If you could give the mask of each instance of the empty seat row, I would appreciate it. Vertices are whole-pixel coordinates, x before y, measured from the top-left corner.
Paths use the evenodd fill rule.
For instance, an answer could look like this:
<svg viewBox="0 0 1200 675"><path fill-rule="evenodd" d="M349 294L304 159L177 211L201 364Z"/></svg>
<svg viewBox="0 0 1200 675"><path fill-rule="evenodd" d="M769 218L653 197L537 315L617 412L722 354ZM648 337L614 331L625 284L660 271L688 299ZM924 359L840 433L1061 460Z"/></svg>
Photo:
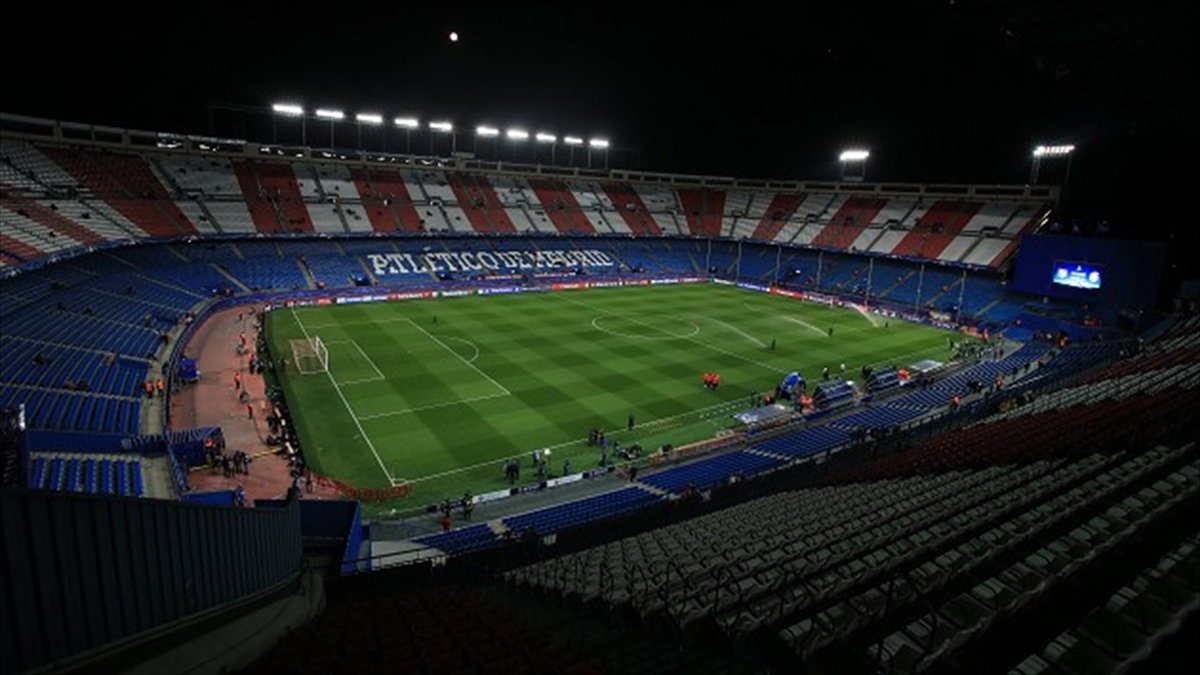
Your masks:
<svg viewBox="0 0 1200 675"><path fill-rule="evenodd" d="M1200 593L1200 536L1193 533L1151 567L1144 570L1087 614L1080 623L1056 636L1040 653L1031 655L1010 671L1011 675L1073 674L1095 672L1119 672L1148 652L1165 636L1175 632Z"/></svg>
<svg viewBox="0 0 1200 675"><path fill-rule="evenodd" d="M32 459L30 487L48 490L129 496L142 496L146 491L141 461L136 459L96 459L72 457L68 458L39 456Z"/></svg>
<svg viewBox="0 0 1200 675"><path fill-rule="evenodd" d="M1054 523L1075 521L1075 514L1087 513L1087 505L1113 497L1123 499L1099 514L1047 542L1033 552L1004 566L966 591L885 637L881 646L887 672L919 672L971 640L998 618L1016 611L1032 599L1104 557L1111 550L1132 539L1141 527L1200 492L1200 462L1195 460L1153 484L1132 493L1133 486L1182 451L1165 452L1146 464L1131 459L1046 504L1027 538L1051 529ZM955 575L967 574L974 565L968 559L956 566Z"/></svg>
<svg viewBox="0 0 1200 675"><path fill-rule="evenodd" d="M9 387L0 384L0 407L25 404L27 422L32 428L134 434L139 430L141 422L141 400L135 399Z"/></svg>

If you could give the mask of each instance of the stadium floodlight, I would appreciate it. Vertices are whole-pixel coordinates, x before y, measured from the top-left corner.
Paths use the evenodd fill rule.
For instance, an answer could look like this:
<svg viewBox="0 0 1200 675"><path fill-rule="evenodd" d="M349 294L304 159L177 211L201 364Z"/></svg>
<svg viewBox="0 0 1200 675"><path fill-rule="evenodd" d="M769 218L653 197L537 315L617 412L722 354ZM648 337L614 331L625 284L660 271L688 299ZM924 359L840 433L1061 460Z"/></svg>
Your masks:
<svg viewBox="0 0 1200 675"><path fill-rule="evenodd" d="M609 141L605 139L594 138L589 141L589 146L593 148L602 149L607 149L609 146Z"/></svg>
<svg viewBox="0 0 1200 675"><path fill-rule="evenodd" d="M429 123L430 129L444 133L449 133L453 131L453 123L446 121L438 121Z"/></svg>
<svg viewBox="0 0 1200 675"><path fill-rule="evenodd" d="M869 151L860 149L850 149L842 152L839 156L839 161L843 162L860 161L864 161L868 159L870 154Z"/></svg>
<svg viewBox="0 0 1200 675"><path fill-rule="evenodd" d="M506 132L506 139L521 141L529 139L529 133L523 129L515 128L509 128Z"/></svg>
<svg viewBox="0 0 1200 675"><path fill-rule="evenodd" d="M500 133L498 128L482 125L476 127L476 135L484 137L497 137Z"/></svg>
<svg viewBox="0 0 1200 675"><path fill-rule="evenodd" d="M1066 171L1064 175L1062 184L1064 191L1068 184L1075 145L1066 144L1061 145L1040 145L1035 147L1032 154L1031 170L1029 184L1037 184L1042 160L1047 159L1051 160L1065 158L1066 162Z"/></svg>
<svg viewBox="0 0 1200 675"><path fill-rule="evenodd" d="M563 140L565 144L570 145L580 145L584 143L583 139L578 137L572 136L565 136Z"/></svg>
<svg viewBox="0 0 1200 675"><path fill-rule="evenodd" d="M344 111L329 109L317 109L315 112L316 116L322 118L332 120L342 120L345 116Z"/></svg>
<svg viewBox="0 0 1200 675"><path fill-rule="evenodd" d="M277 113L295 116L301 116L304 114L304 110L302 106L295 104L288 104L278 103L272 105L272 110Z"/></svg>
<svg viewBox="0 0 1200 675"><path fill-rule="evenodd" d="M535 136L536 141L542 143L556 143L558 139L554 134L547 133L543 132L538 132Z"/></svg>
<svg viewBox="0 0 1200 675"><path fill-rule="evenodd" d="M1051 146L1037 146L1033 152L1034 157L1055 156L1060 156L1069 155L1075 149L1075 145L1055 145Z"/></svg>
<svg viewBox="0 0 1200 675"><path fill-rule="evenodd" d="M397 126L409 129L414 129L419 127L419 120L415 118L398 117L394 119L394 124Z"/></svg>
<svg viewBox="0 0 1200 675"><path fill-rule="evenodd" d="M358 122L378 125L383 123L383 115L366 113L359 113L355 115Z"/></svg>

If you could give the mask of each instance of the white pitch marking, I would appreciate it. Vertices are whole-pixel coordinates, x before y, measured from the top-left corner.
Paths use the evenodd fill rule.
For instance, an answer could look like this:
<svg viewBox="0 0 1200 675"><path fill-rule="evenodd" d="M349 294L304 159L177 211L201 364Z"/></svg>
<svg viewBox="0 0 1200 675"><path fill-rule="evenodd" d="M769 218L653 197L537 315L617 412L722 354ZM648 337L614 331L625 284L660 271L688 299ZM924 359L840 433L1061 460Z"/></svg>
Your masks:
<svg viewBox="0 0 1200 675"><path fill-rule="evenodd" d="M598 323L604 317L601 315L592 319L591 324L598 331L611 335L628 339L636 339L654 341L661 341L677 339L688 339L698 334L701 329L694 322L688 321L693 327L693 332L683 335L677 335L660 328L655 329L665 334L661 337L657 337L634 335L620 332L605 328ZM619 318L628 318L613 314L608 315ZM635 323L640 323L635 320Z"/></svg>
<svg viewBox="0 0 1200 675"><path fill-rule="evenodd" d="M690 338L680 338L714 351L727 355L777 373L786 375L790 372L758 361L704 342ZM586 303L569 298L564 294L558 294L554 297L559 297L566 301L600 312L623 318L660 332L666 332L661 329L649 324L644 323L630 317Z"/></svg>
<svg viewBox="0 0 1200 675"><path fill-rule="evenodd" d="M417 478L411 480L410 483L416 483L463 472L503 462L512 459L521 459L529 456L529 451L507 457L500 457L475 464ZM722 407L736 408L736 402L726 401L709 406L636 424L634 428L639 429L650 427L685 416L703 412ZM585 443L586 438L580 438L549 446L539 446L553 450L575 444ZM605 432L609 434L627 430L627 426L620 426Z"/></svg>
<svg viewBox="0 0 1200 675"><path fill-rule="evenodd" d="M309 326L314 330L318 330L328 328L336 328L348 326L370 325L379 324L385 324L394 323L402 321L412 321L407 317L392 317L392 318L377 320L369 320L349 322L338 322L313 326Z"/></svg>
<svg viewBox="0 0 1200 675"><path fill-rule="evenodd" d="M506 394L512 394L509 390L468 361L458 354L452 349L438 338L410 319L406 319L412 325L453 355L501 390Z"/></svg>
<svg viewBox="0 0 1200 675"><path fill-rule="evenodd" d="M761 314L766 314L774 318L787 321L798 324L815 332L824 337L829 337L827 331L821 329L809 323L791 316L778 314L770 311L754 307L748 303L742 302L746 308Z"/></svg>
<svg viewBox="0 0 1200 675"><path fill-rule="evenodd" d="M468 363L473 363L480 355L480 350L476 344L468 340L450 336L443 336L443 339L448 340L452 340L469 345L474 349L475 353L473 357L467 360Z"/></svg>
<svg viewBox="0 0 1200 675"><path fill-rule="evenodd" d="M435 404L404 409L400 410L362 416L357 418L363 421L366 421L427 410L451 406L510 396L511 394L506 392L462 399Z"/></svg>
<svg viewBox="0 0 1200 675"><path fill-rule="evenodd" d="M370 378L365 378L347 381L338 382L337 384L342 386L367 383L386 380L386 377L380 370L369 356L353 338L349 340L331 341L326 343L326 345L345 344L352 344L368 362L375 372L375 376Z"/></svg>
<svg viewBox="0 0 1200 675"><path fill-rule="evenodd" d="M340 386L346 386L378 382L386 380L386 378L372 377L373 378L368 378L336 382Z"/></svg>
<svg viewBox="0 0 1200 675"><path fill-rule="evenodd" d="M326 372L330 381L347 410L359 431L364 441L368 446L386 477L391 485L395 485L394 479L388 471L370 439L347 401L338 384L334 379L331 373L327 367ZM312 339L307 329L294 308L291 308L293 317L305 335L307 339Z"/></svg>
<svg viewBox="0 0 1200 675"><path fill-rule="evenodd" d="M766 344L757 338L724 321L711 317L701 315L701 318L715 322L729 329L762 347L766 347Z"/></svg>

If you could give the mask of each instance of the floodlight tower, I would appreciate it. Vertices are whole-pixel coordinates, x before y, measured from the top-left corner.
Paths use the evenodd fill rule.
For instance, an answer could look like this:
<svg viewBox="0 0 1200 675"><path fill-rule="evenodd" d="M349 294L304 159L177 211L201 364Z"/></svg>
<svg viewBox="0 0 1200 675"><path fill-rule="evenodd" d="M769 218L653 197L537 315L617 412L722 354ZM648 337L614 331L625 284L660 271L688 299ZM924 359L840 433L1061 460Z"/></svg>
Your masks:
<svg viewBox="0 0 1200 675"><path fill-rule="evenodd" d="M393 120L395 125L404 129L406 142L405 147L405 153L411 155L411 133L414 129L418 129L420 125L419 119L412 117L398 117Z"/></svg>
<svg viewBox="0 0 1200 675"><path fill-rule="evenodd" d="M506 130L505 137L511 142L520 144L525 142L530 138L530 134L526 130L519 128L510 128ZM519 160L519 148L514 150L514 156Z"/></svg>
<svg viewBox="0 0 1200 675"><path fill-rule="evenodd" d="M1063 184L1065 188L1069 178L1072 157L1075 145L1040 145L1033 149L1030 178L1029 182L1031 186L1037 184L1042 161L1046 158L1057 158L1066 157L1067 163Z"/></svg>
<svg viewBox="0 0 1200 675"><path fill-rule="evenodd" d="M558 142L558 138L555 134L547 132L539 132L535 134L535 139L538 144L546 144L550 145L551 155L551 165L555 164L556 147ZM534 154L534 163L537 164L537 158L536 147L535 145Z"/></svg>
<svg viewBox="0 0 1200 675"><path fill-rule="evenodd" d="M289 103L276 103L272 105L272 111L278 115L300 118L302 135L302 145L307 145L306 132L305 111L301 105ZM272 117L272 142L277 143L277 137L275 121L275 117Z"/></svg>
<svg viewBox="0 0 1200 675"><path fill-rule="evenodd" d="M495 139L499 137L500 131L498 128L486 125L478 125L475 130L475 136L473 142L473 153L478 155L478 140L480 137L487 138L491 138ZM493 150L494 158L498 160L498 141L493 141Z"/></svg>
<svg viewBox="0 0 1200 675"><path fill-rule="evenodd" d="M585 142L581 137L568 135L564 137L563 142L568 146L569 152L568 165L572 167L575 148Z"/></svg>
<svg viewBox="0 0 1200 675"><path fill-rule="evenodd" d="M604 168L608 170L609 160L608 156L609 140L600 138L593 138L588 141L587 162L588 169L592 167L592 150L604 151Z"/></svg>
<svg viewBox="0 0 1200 675"><path fill-rule="evenodd" d="M839 158L841 169L841 180L845 182L862 182L865 178L866 162L870 155L869 151L865 149L847 149L840 153Z"/></svg>
<svg viewBox="0 0 1200 675"><path fill-rule="evenodd" d="M366 124L374 126L379 126L383 124L383 116L379 114L369 113L357 113L355 119L358 150L363 151L362 140L362 125Z"/></svg>
<svg viewBox="0 0 1200 675"><path fill-rule="evenodd" d="M450 135L451 141L451 157L456 153L456 136L453 123L449 121L435 121L429 123L430 135L430 155L434 155L434 138L432 132L436 132Z"/></svg>
<svg viewBox="0 0 1200 675"><path fill-rule="evenodd" d="M330 147L332 150L335 146L335 123L344 119L345 114L342 110L328 109L322 109L318 108L315 113L318 118L329 120L330 128Z"/></svg>

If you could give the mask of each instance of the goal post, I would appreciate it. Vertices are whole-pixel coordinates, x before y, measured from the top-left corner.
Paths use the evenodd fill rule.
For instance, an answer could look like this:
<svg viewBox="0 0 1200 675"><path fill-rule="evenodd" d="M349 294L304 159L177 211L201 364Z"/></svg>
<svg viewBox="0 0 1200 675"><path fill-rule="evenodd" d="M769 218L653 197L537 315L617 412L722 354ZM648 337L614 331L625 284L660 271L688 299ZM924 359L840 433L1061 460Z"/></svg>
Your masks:
<svg viewBox="0 0 1200 675"><path fill-rule="evenodd" d="M328 372L328 350L319 336L290 340L294 363L301 374L308 374L324 372Z"/></svg>

